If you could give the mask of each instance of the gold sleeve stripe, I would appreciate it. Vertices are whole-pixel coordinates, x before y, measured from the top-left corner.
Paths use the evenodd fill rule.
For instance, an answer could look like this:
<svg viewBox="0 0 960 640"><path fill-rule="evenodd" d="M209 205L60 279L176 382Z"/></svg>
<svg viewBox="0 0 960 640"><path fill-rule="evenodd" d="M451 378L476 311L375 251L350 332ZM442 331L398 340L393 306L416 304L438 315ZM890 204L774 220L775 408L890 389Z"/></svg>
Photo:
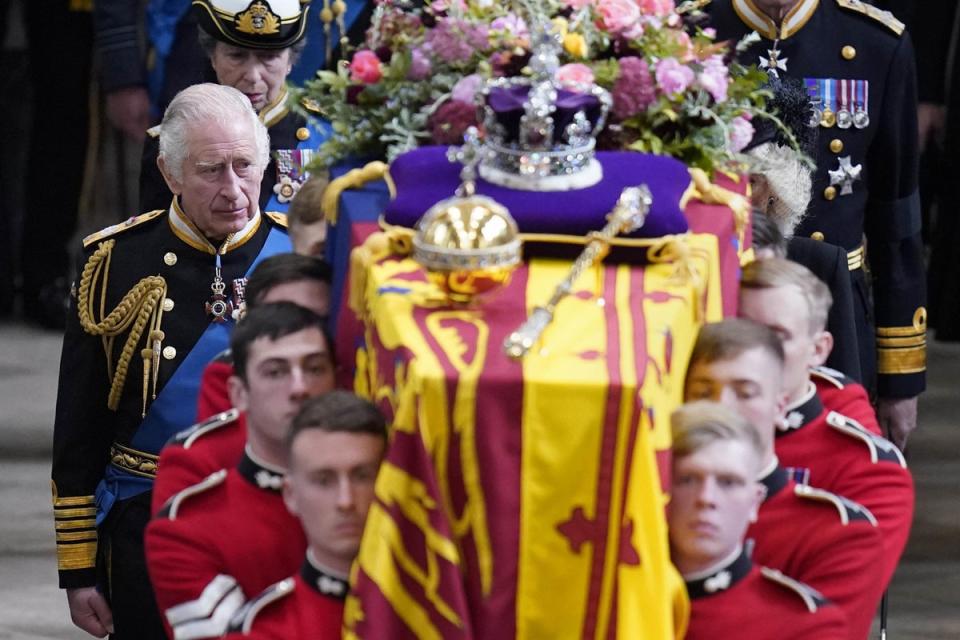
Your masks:
<svg viewBox="0 0 960 640"><path fill-rule="evenodd" d="M886 337L890 338L897 337L906 337L925 336L926 332L925 328L919 330L911 326L912 327L877 327L876 334L879 337Z"/></svg>
<svg viewBox="0 0 960 640"><path fill-rule="evenodd" d="M88 496L80 496L60 498L58 497L54 498L53 505L56 508L61 507L84 506L90 506L94 505L95 501L93 494Z"/></svg>
<svg viewBox="0 0 960 640"><path fill-rule="evenodd" d="M878 363L878 373L883 374L899 374L918 373L926 370L926 349L922 347L900 349L881 349L877 351Z"/></svg>
<svg viewBox="0 0 960 640"><path fill-rule="evenodd" d="M96 507L88 507L90 508L67 509L57 509L54 511L55 519L61 519L82 517L86 518L96 516Z"/></svg>
<svg viewBox="0 0 960 640"><path fill-rule="evenodd" d="M877 346L881 348L918 347L922 347L926 345L926 335L903 337L877 337Z"/></svg>
<svg viewBox="0 0 960 640"><path fill-rule="evenodd" d="M58 543L67 542L85 542L89 541L96 542L97 538L97 534L96 530L87 529L82 531L58 531L56 534L56 540Z"/></svg>
<svg viewBox="0 0 960 640"><path fill-rule="evenodd" d="M87 529L94 530L96 527L95 517L90 519L55 521L55 528L57 531L66 530Z"/></svg>
<svg viewBox="0 0 960 640"><path fill-rule="evenodd" d="M93 568L95 564L97 545L96 541L92 541L79 544L65 544L57 546L58 566L58 570L63 570L84 569Z"/></svg>

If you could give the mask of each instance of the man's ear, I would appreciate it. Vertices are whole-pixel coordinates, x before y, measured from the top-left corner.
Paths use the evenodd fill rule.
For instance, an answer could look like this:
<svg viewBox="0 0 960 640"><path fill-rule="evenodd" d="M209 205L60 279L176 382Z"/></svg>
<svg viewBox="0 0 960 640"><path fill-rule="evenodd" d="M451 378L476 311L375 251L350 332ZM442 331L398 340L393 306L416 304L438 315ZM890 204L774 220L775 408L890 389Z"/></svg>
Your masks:
<svg viewBox="0 0 960 640"><path fill-rule="evenodd" d="M249 398L245 384L238 376L234 375L228 378L227 387L229 398L233 407L242 412L248 411L249 405Z"/></svg>
<svg viewBox="0 0 960 640"><path fill-rule="evenodd" d="M831 352L834 345L834 339L831 333L826 330L821 330L814 335L814 350L812 366L820 366L824 365Z"/></svg>
<svg viewBox="0 0 960 640"><path fill-rule="evenodd" d="M183 187L182 182L176 179L169 170L165 159L162 155L158 155L157 160L158 167L170 191L176 196L182 195Z"/></svg>

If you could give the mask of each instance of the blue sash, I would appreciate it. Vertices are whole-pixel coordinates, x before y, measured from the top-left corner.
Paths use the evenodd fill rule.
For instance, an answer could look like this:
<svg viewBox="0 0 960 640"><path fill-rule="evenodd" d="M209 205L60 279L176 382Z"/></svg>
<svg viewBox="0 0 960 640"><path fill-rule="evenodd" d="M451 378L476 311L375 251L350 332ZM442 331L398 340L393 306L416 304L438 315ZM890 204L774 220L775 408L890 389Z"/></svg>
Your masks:
<svg viewBox="0 0 960 640"><path fill-rule="evenodd" d="M147 413L131 442L129 447L155 456L172 436L195 421L199 384L203 369L218 354L229 346L229 340L234 324L233 319L220 323L211 322L183 361L148 408ZM134 475L108 463L103 479L98 485L95 494L97 509L96 523L99 527L117 499L126 499L151 489L154 479ZM247 277L261 260L270 256L291 251L290 242L285 230L275 227L270 231L260 252L246 272Z"/></svg>
<svg viewBox="0 0 960 640"><path fill-rule="evenodd" d="M191 8L191 0L150 0L145 11L145 17L147 37L152 47L154 56L152 68L148 70L148 89L152 104L155 109L163 87L166 60L170 53L176 35L178 23Z"/></svg>

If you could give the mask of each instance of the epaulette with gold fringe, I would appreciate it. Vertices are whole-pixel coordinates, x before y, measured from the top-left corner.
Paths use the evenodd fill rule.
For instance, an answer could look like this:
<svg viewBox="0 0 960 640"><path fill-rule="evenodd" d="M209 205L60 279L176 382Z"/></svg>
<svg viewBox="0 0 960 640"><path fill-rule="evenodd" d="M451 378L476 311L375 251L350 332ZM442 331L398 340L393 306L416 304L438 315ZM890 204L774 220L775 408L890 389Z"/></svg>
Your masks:
<svg viewBox="0 0 960 640"><path fill-rule="evenodd" d="M278 212L268 211L264 213L269 219L279 226L286 228L289 226L287 214Z"/></svg>
<svg viewBox="0 0 960 640"><path fill-rule="evenodd" d="M802 600L809 613L814 613L829 602L822 594L808 585L787 576L778 570L766 567L761 567L760 570L762 575L767 579L789 590L799 596Z"/></svg>
<svg viewBox="0 0 960 640"><path fill-rule="evenodd" d="M170 498L158 513L157 517L175 520L179 510L183 503L189 498L194 497L223 483L226 478L228 473L227 469L222 469L209 475L202 481L184 489Z"/></svg>
<svg viewBox="0 0 960 640"><path fill-rule="evenodd" d="M837 0L837 3L840 8L845 9L859 13L879 22L900 37L905 29L905 24L899 20L889 11L883 10L860 0Z"/></svg>
<svg viewBox="0 0 960 640"><path fill-rule="evenodd" d="M84 249L95 242L112 236L118 233L135 227L145 222L152 220L166 212L166 209L158 209L136 216L130 218L123 222L112 225L98 231L89 235L83 239Z"/></svg>

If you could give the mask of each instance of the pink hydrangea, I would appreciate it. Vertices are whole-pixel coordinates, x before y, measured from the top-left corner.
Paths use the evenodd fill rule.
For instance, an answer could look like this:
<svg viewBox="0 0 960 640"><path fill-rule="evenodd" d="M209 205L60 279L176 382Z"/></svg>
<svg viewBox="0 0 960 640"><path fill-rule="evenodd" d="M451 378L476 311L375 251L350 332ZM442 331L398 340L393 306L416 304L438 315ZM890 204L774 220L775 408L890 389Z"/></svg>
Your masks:
<svg viewBox="0 0 960 640"><path fill-rule="evenodd" d="M475 52L485 49L488 44L488 33L485 26L456 18L445 17L438 20L434 28L426 32L426 43L438 58L450 64L463 63L469 61Z"/></svg>
<svg viewBox="0 0 960 640"><path fill-rule="evenodd" d="M733 119L728 127L728 137L727 146L730 151L734 153L738 153L744 149L752 140L755 131L753 125L744 117L740 116Z"/></svg>
<svg viewBox="0 0 960 640"><path fill-rule="evenodd" d="M529 30L527 25L523 18L510 12L508 15L496 18L490 25L491 30L502 31L514 38L521 39L527 39L529 36Z"/></svg>
<svg viewBox="0 0 960 640"><path fill-rule="evenodd" d="M411 53L411 60L410 67L407 74L408 79L417 81L425 79L430 75L432 68L429 56L423 49L418 47L413 49Z"/></svg>
<svg viewBox="0 0 960 640"><path fill-rule="evenodd" d="M620 72L616 80L612 91L613 105L613 113L616 118L623 120L646 110L656 100L656 88L647 63L643 58L630 56L619 59Z"/></svg>
<svg viewBox="0 0 960 640"><path fill-rule="evenodd" d="M714 55L703 62L703 68L699 75L698 82L703 88L710 93L713 98L718 104L727 101L727 92L729 84L729 77L728 70L720 55Z"/></svg>
<svg viewBox="0 0 960 640"><path fill-rule="evenodd" d="M350 63L351 79L355 82L363 84L372 84L378 82L382 77L381 63L378 57L373 51L367 50L360 50L355 53Z"/></svg>
<svg viewBox="0 0 960 640"><path fill-rule="evenodd" d="M477 74L472 74L462 78L456 83L451 92L451 96L452 100L472 104L474 104L476 95L483 83L483 79Z"/></svg>
<svg viewBox="0 0 960 640"><path fill-rule="evenodd" d="M657 63L655 73L657 83L664 93L671 95L684 92L691 85L695 78L695 75L692 69L684 65L675 58L664 58Z"/></svg>
<svg viewBox="0 0 960 640"><path fill-rule="evenodd" d="M593 83L595 78L592 69L586 65L579 63L572 63L561 66L556 73L556 80L565 88L569 90L579 92L587 90Z"/></svg>
<svg viewBox="0 0 960 640"><path fill-rule="evenodd" d="M642 26L640 9L634 0L596 0L595 7L600 17L602 27L611 34L629 38L638 37L642 32Z"/></svg>
<svg viewBox="0 0 960 640"><path fill-rule="evenodd" d="M675 11L675 5L674 0L636 0L639 6L641 12L645 15L650 15L664 17L668 16Z"/></svg>

